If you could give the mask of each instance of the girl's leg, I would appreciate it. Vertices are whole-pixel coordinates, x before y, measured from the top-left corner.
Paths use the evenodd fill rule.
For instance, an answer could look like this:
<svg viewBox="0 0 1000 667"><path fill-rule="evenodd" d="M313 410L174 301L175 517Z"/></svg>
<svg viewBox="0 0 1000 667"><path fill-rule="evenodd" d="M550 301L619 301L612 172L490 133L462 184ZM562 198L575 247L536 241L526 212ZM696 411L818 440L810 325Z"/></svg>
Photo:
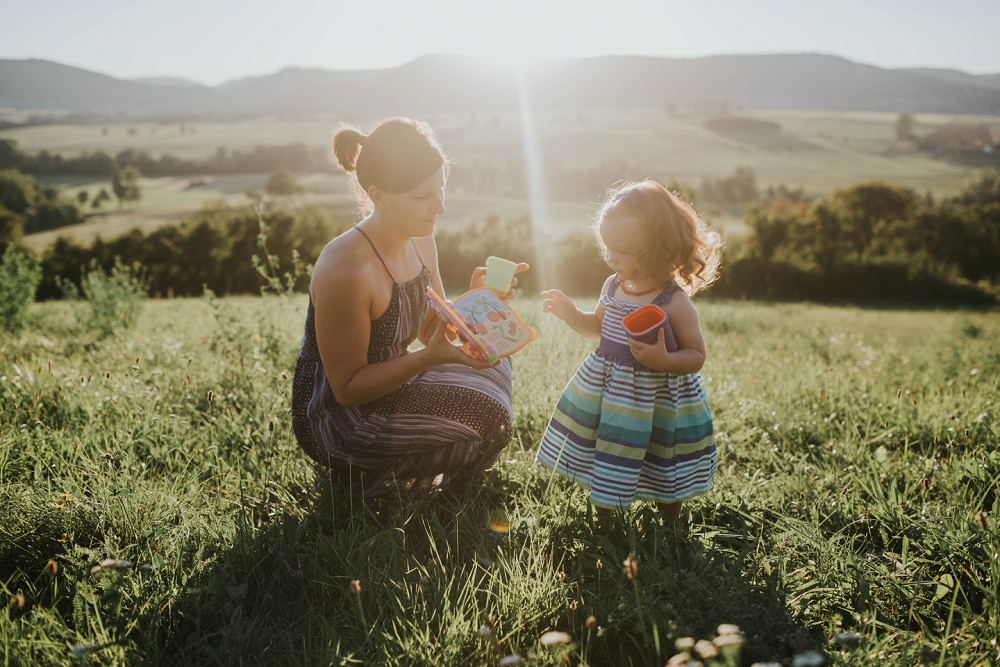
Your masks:
<svg viewBox="0 0 1000 667"><path fill-rule="evenodd" d="M681 514L683 503L679 502L666 503L658 502L656 504L657 508L665 517L668 521L677 522L679 519Z"/></svg>

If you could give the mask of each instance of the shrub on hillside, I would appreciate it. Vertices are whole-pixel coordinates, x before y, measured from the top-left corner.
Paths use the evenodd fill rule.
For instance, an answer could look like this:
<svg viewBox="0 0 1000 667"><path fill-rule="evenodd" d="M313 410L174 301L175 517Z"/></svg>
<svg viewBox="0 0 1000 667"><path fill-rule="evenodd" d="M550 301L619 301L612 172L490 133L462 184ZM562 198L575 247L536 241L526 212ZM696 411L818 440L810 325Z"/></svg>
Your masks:
<svg viewBox="0 0 1000 667"><path fill-rule="evenodd" d="M6 331L15 332L20 331L26 322L29 307L33 303L37 287L41 277L41 269L31 259L24 255L11 244L7 248L0 263L0 328Z"/></svg>
<svg viewBox="0 0 1000 667"><path fill-rule="evenodd" d="M104 339L128 329L134 325L144 306L147 296L146 282L141 268L137 265L127 266L122 263L117 257L111 271L107 273L94 262L82 278L82 292L89 306L88 329L99 339Z"/></svg>

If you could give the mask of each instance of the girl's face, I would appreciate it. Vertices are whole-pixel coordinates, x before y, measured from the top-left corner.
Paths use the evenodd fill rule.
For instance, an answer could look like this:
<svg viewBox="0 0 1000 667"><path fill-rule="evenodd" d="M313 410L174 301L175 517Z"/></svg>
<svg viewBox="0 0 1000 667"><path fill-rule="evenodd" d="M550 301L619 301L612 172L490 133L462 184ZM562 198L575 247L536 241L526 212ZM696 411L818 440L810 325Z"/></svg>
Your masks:
<svg viewBox="0 0 1000 667"><path fill-rule="evenodd" d="M605 260L610 269L616 273L621 280L643 280L649 276L642 275L640 266L646 243L643 231L643 219L638 215L627 213L616 213L601 220L598 231L604 250Z"/></svg>
<svg viewBox="0 0 1000 667"><path fill-rule="evenodd" d="M411 190L401 193L375 192L373 198L377 207L384 216L395 225L411 227L411 236L418 237L431 235L434 230L436 218L447 210L444 205L446 180L444 167L430 176Z"/></svg>

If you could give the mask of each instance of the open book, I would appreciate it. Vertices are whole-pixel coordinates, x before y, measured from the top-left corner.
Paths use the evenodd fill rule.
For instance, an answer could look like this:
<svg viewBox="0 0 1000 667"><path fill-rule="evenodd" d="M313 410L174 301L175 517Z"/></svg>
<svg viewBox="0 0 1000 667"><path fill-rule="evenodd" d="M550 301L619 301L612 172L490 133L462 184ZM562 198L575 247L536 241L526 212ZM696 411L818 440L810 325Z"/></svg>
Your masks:
<svg viewBox="0 0 1000 667"><path fill-rule="evenodd" d="M501 358L514 354L536 338L536 333L523 323L513 309L499 298L492 289L482 288L467 292L452 302L446 301L428 287L427 292L430 303L444 320L464 341L463 349L471 356L494 363Z"/></svg>

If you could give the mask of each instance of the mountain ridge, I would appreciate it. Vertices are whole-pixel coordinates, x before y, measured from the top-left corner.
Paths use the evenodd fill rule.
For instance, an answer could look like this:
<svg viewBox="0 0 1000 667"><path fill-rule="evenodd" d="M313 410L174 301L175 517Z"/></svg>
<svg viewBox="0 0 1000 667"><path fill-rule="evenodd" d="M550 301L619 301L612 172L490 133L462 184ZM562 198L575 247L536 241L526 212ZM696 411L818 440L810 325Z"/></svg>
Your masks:
<svg viewBox="0 0 1000 667"><path fill-rule="evenodd" d="M1000 114L1000 74L970 74L956 70L924 68L887 69L821 53L724 55L680 59L649 56L613 56L537 61L527 66L522 79L514 72L472 57L449 54L427 54L395 68L348 70L293 67L210 86L175 77L123 79L44 59L0 59L0 107L138 118L313 113L353 116L480 111L518 107L518 90L525 90L532 104L542 107L662 107L721 102L736 108L780 108L927 113Z"/></svg>

